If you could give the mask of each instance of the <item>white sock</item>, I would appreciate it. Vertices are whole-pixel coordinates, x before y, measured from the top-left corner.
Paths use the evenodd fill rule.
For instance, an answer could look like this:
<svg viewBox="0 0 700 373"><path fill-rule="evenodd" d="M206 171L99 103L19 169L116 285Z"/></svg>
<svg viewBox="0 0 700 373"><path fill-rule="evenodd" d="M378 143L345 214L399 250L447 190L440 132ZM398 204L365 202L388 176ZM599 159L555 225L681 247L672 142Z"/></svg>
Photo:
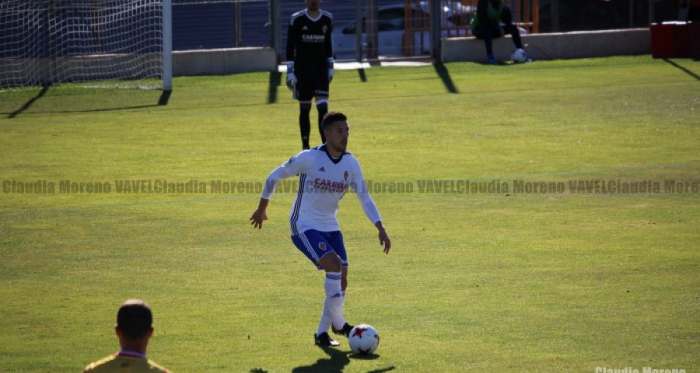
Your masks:
<svg viewBox="0 0 700 373"><path fill-rule="evenodd" d="M342 295L342 300L340 303L339 308L338 310L334 310L332 322L336 329L340 329L345 325L346 321L343 316L342 314L344 307L344 302L346 294L343 290Z"/></svg>
<svg viewBox="0 0 700 373"><path fill-rule="evenodd" d="M324 284L324 288L326 295L324 302L324 305L318 329L316 334L319 335L325 332L327 332L330 327L332 322L336 320L336 313L340 313L340 317L342 320L342 304L343 300L341 286L341 272L327 272Z"/></svg>

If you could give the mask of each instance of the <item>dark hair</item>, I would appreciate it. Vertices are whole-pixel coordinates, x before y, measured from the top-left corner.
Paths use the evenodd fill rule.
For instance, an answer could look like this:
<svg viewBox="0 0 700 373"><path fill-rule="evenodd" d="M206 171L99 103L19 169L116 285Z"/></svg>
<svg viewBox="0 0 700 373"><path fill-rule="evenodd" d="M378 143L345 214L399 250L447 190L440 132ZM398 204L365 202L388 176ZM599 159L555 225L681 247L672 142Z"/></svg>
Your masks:
<svg viewBox="0 0 700 373"><path fill-rule="evenodd" d="M142 300L132 299L123 303L118 310L117 319L117 326L122 332L125 337L129 339L137 339L145 337L152 326L153 318L150 306Z"/></svg>
<svg viewBox="0 0 700 373"><path fill-rule="evenodd" d="M346 115L340 112L329 112L323 116L321 127L324 129L339 121L346 121L347 119Z"/></svg>

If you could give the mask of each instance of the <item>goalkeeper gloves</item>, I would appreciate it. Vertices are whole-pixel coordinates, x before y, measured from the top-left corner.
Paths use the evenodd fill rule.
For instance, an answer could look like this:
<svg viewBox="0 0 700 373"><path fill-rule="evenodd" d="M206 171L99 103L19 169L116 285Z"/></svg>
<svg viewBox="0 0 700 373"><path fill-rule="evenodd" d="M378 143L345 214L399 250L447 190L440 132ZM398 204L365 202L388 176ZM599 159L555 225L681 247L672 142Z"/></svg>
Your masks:
<svg viewBox="0 0 700 373"><path fill-rule="evenodd" d="M329 84L332 80L334 75L334 59L331 57L329 57L328 60L328 70Z"/></svg>
<svg viewBox="0 0 700 373"><path fill-rule="evenodd" d="M291 90L293 90L297 82L297 79L294 73L294 63L293 61L289 61L288 63L287 61L287 76L286 83L287 87Z"/></svg>

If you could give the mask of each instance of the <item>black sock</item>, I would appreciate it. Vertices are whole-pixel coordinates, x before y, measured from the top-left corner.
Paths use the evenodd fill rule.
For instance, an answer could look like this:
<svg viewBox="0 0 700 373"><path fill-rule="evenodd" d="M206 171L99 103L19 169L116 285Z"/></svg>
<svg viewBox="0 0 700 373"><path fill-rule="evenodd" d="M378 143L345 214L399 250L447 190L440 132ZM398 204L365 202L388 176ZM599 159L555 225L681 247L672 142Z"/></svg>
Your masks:
<svg viewBox="0 0 700 373"><path fill-rule="evenodd" d="M302 141L302 145L303 149L309 149L310 121L311 102L301 102L300 107L299 124L301 137Z"/></svg>

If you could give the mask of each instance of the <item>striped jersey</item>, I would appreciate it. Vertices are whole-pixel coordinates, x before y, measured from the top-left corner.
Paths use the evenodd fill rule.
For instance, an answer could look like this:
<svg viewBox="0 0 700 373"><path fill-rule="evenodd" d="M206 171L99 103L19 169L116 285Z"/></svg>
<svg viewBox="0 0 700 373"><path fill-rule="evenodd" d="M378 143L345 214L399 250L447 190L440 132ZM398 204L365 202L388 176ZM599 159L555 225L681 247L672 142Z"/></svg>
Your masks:
<svg viewBox="0 0 700 373"><path fill-rule="evenodd" d="M262 195L262 199L270 199L279 181L295 175L299 176L297 195L290 214L290 226L292 235L297 235L311 229L326 232L339 231L337 216L339 202L348 190L352 188L358 197L366 215L373 224L381 220L376 206L368 192L365 180L358 161L350 152L345 152L337 159L333 159L328 153L325 144L311 149L303 151L293 157L270 173L266 181Z"/></svg>

